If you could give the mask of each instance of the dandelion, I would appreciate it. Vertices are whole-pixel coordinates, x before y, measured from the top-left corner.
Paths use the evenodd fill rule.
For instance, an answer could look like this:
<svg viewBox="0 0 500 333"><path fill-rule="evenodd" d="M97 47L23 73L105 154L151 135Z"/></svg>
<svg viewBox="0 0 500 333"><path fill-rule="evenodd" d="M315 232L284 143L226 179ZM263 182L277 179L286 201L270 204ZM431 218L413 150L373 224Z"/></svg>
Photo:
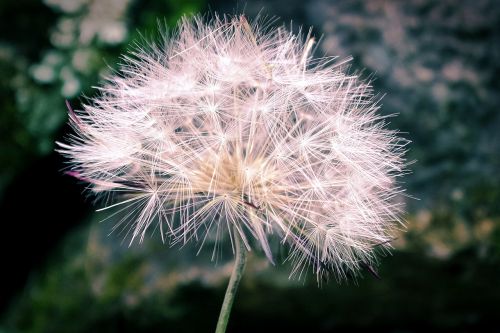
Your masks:
<svg viewBox="0 0 500 333"><path fill-rule="evenodd" d="M316 58L312 56L315 42L309 33L304 39L287 31L282 27L276 29L249 22L243 17L216 17L207 23L202 17L183 18L174 34L165 35L160 44L151 43L126 56L120 70L100 90L100 94L79 111L70 111L70 122L75 132L65 143L59 143L60 151L72 161L71 174L89 183L90 189L99 194L114 193L119 200L108 205L128 211L116 226L126 228L131 242L142 241L149 229L158 227L163 239L182 244L195 240L202 246L207 237L229 236L236 256L236 264L221 314L218 331L224 331L236 288L244 266L246 252L257 244L274 264L270 238L275 237L290 248L289 261L293 263L292 276L302 276L309 266L319 279L332 275L338 279L376 262L375 247L388 248L394 230L400 222L401 206L396 198L402 191L396 182L405 169L404 153L407 142L386 127L385 117L378 114L379 104L370 84L345 72L345 62L336 63L334 58Z"/></svg>

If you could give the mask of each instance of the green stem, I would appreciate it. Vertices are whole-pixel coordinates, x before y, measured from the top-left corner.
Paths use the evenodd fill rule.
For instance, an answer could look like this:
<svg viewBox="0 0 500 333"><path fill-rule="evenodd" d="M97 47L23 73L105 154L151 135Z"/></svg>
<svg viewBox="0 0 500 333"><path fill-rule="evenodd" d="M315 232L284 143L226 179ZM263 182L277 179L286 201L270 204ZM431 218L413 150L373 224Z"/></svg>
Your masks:
<svg viewBox="0 0 500 333"><path fill-rule="evenodd" d="M223 303L221 308L219 317L215 333L224 333L226 330L231 310L237 290L245 268L247 251L243 242L240 238L239 234L235 229L234 235L234 239L236 251L235 261L233 269L226 291Z"/></svg>

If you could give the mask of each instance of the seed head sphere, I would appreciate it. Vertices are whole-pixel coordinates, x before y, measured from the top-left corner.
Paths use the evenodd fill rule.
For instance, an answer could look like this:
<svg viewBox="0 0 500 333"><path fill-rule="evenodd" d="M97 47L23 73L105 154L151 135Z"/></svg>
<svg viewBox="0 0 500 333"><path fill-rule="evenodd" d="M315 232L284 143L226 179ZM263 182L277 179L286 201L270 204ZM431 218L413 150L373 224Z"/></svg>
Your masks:
<svg viewBox="0 0 500 333"><path fill-rule="evenodd" d="M345 62L335 63L334 58L313 58L314 38L294 35L282 27L274 28L258 22L249 23L243 16L216 16L209 20L197 16L182 19L173 33L163 33L160 43L149 43L126 55L120 69L101 87L99 96L92 99L79 111L70 111L70 122L75 131L58 149L71 160L71 174L87 182L93 192L112 195L119 200L107 205L127 212L117 225L125 228L131 241L142 241L149 229L157 229L163 238L175 243L184 243L194 239L202 246L206 239L214 239L239 237L249 251L257 243L272 263L278 242L271 246L270 239L276 237L290 250L288 260L293 263L292 275L300 275L310 266L318 277L332 274L338 279L376 261L375 248L388 248L394 229L400 224L401 204L397 198L402 191L395 180L405 172L404 152L407 142L386 128L385 117L378 114L378 101L369 83L346 73Z"/></svg>

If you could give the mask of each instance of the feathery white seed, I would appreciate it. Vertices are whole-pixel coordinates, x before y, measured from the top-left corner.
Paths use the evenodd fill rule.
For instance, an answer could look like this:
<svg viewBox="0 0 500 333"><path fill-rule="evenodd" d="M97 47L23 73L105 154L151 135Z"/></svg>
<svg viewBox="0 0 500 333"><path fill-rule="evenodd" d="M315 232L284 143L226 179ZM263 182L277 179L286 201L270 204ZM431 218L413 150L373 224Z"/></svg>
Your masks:
<svg viewBox="0 0 500 333"><path fill-rule="evenodd" d="M194 237L203 241L207 234L235 227L249 250L249 234L257 240L268 257L272 261L268 238L274 233L291 246L290 260L295 264L292 273L299 275L311 264L319 277L332 273L338 278L366 263L374 263L374 246L388 247L392 231L400 221L401 206L394 198L403 191L396 185L396 178L404 172L405 141L386 128L370 85L343 71L342 64L334 65L331 58L312 59L313 39L309 36L305 41L282 28L272 30L262 28L256 23L250 24L242 17L216 17L207 23L200 17L182 19L175 33L164 38L162 43L141 48L126 57L120 71L101 88L101 94L77 113L72 113L70 121L76 132L66 143L60 143L60 151L72 160L73 173L90 183L96 193L118 192L123 200L112 205L132 210L118 225L129 224L132 240L142 240L152 223L159 223L163 240L166 235L178 242L186 242Z"/></svg>

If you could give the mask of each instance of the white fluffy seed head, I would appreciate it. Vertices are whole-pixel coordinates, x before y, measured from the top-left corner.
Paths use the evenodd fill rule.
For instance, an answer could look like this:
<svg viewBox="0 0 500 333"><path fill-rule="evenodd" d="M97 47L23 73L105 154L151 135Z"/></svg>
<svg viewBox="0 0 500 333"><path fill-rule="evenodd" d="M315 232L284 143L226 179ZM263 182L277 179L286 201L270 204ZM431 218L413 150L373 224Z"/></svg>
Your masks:
<svg viewBox="0 0 500 333"><path fill-rule="evenodd" d="M88 182L96 193L119 193L121 200L109 207L118 206L130 210L120 224L127 224L131 240L142 240L151 225L159 226L162 236L182 243L196 238L202 245L208 235L228 231L240 237L249 250L255 238L269 259L274 261L268 238L274 235L290 246L290 259L294 264L292 274L300 275L306 267L312 267L319 278L332 273L339 278L365 264L370 265L375 261L374 248L390 246L391 232L399 223L400 204L395 198L401 191L395 181L404 171L404 153L406 142L384 126L384 117L377 115L378 106L370 85L353 75L346 74L342 64L332 64L332 58L313 59L314 38L296 36L283 28L273 29L250 23L241 17L216 17L208 22L201 17L183 18L174 34L164 35L161 43L147 45L126 56L120 71L101 88L101 94L77 113L71 111L70 121L76 133L59 150L72 161L72 174Z"/></svg>

